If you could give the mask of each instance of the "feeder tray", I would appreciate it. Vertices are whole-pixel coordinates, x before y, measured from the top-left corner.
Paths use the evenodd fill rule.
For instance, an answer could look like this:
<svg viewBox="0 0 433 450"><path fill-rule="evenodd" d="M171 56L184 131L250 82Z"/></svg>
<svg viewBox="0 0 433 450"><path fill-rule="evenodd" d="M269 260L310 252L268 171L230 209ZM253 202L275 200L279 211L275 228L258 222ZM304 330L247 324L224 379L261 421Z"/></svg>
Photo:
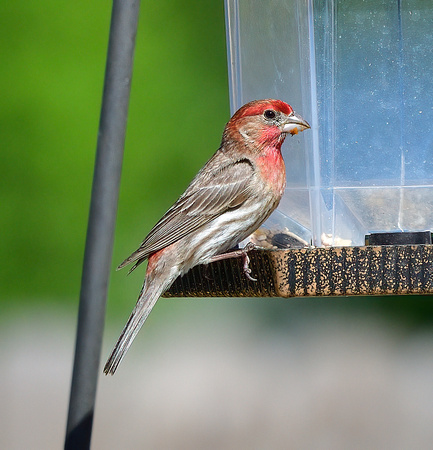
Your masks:
<svg viewBox="0 0 433 450"><path fill-rule="evenodd" d="M249 252L251 273L258 281L250 281L243 272L241 258L220 261L207 265L196 266L185 275L178 278L164 296L169 297L297 297L375 295L400 294L433 294L433 245L401 245L391 246L382 246L310 248L283 250L254 250Z"/></svg>

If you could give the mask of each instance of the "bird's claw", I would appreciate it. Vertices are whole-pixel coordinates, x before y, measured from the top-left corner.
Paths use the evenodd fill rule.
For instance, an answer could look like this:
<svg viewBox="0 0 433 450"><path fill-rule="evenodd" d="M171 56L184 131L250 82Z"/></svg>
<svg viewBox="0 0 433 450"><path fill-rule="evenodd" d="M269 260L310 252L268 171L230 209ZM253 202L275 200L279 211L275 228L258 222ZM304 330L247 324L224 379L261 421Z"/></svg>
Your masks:
<svg viewBox="0 0 433 450"><path fill-rule="evenodd" d="M252 281L255 282L258 280L250 275L251 271L252 270L248 268L250 267L246 267L246 269L244 265L244 273L247 278Z"/></svg>
<svg viewBox="0 0 433 450"><path fill-rule="evenodd" d="M238 249L227 253L216 255L209 259L209 263L222 260L234 258L242 257L243 265L243 270L247 278L252 281L258 281L250 275L251 269L249 268L249 264L250 260L247 253L251 250L255 249L257 247L253 243L249 242L243 249Z"/></svg>
<svg viewBox="0 0 433 450"><path fill-rule="evenodd" d="M255 246L253 243L249 242L244 248L242 253L243 265L243 270L246 277L250 280L255 282L257 279L251 276L251 270L249 266L250 259L247 253L251 250L255 248Z"/></svg>

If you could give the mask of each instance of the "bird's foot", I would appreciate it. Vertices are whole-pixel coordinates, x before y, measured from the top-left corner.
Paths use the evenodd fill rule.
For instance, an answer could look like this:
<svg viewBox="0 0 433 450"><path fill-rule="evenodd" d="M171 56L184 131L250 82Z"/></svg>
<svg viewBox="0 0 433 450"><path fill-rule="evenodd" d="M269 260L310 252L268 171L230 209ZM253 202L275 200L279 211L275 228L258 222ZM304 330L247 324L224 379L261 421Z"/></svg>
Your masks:
<svg viewBox="0 0 433 450"><path fill-rule="evenodd" d="M253 243L249 242L244 248L226 253L218 255L212 257L209 262L213 262L221 260L234 258L238 257L242 257L243 265L243 270L245 275L249 280L253 281L257 281L257 279L251 276L251 270L249 267L250 259L248 256L248 252L252 250L256 247Z"/></svg>
<svg viewBox="0 0 433 450"><path fill-rule="evenodd" d="M257 281L257 279L251 276L251 270L249 267L250 259L248 255L249 251L254 249L255 247L254 243L249 242L242 250L243 268L244 273L249 280L253 281Z"/></svg>

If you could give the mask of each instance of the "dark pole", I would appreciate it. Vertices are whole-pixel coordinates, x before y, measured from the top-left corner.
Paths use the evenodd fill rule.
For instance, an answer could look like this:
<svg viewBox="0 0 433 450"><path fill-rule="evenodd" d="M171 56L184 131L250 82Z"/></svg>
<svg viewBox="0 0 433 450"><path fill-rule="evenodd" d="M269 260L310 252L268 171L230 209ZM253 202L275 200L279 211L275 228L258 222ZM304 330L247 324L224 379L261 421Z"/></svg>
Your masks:
<svg viewBox="0 0 433 450"><path fill-rule="evenodd" d="M90 207L82 276L75 352L65 444L65 449L89 449L90 445L104 322L106 298L111 261L116 214L126 126L137 24L140 4L139 0L113 0L105 78Z"/></svg>

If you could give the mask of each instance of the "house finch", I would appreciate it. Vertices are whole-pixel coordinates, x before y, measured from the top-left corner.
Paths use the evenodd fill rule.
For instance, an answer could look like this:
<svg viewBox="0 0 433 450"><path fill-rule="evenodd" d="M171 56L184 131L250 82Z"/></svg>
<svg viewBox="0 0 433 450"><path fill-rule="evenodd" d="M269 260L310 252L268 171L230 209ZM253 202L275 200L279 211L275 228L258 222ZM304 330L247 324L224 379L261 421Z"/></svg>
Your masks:
<svg viewBox="0 0 433 450"><path fill-rule="evenodd" d="M130 272L148 258L145 280L136 304L104 368L105 375L114 373L161 294L169 288L176 278L198 264L206 264L219 259L243 256L245 273L250 279L246 250L239 250L225 253L254 232L270 215L278 205L286 185L285 166L281 153L281 146L288 133L295 134L309 127L308 123L294 112L290 106L282 101L269 99L253 101L240 108L226 125L220 147L200 171L183 194L152 229L139 248L121 264L118 269L134 262Z"/></svg>

